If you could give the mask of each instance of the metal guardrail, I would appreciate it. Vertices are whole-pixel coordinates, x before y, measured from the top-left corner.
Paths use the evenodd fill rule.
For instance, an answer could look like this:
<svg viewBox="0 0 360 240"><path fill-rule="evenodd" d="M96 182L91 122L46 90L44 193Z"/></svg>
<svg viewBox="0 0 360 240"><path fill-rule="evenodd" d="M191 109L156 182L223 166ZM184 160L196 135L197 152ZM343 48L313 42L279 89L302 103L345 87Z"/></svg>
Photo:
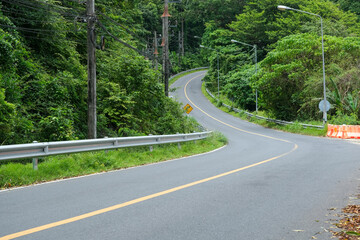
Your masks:
<svg viewBox="0 0 360 240"><path fill-rule="evenodd" d="M109 138L84 140L66 141L53 142L35 143L0 146L0 160L9 160L25 158L37 158L50 156L54 155L76 153L101 150L108 150L127 147L144 146L148 146L171 143L178 143L203 139L208 137L211 132L202 132L186 134L164 135L156 135L133 137Z"/></svg>
<svg viewBox="0 0 360 240"><path fill-rule="evenodd" d="M243 113L250 117L254 117L261 120L264 120L278 124L285 125L290 125L295 123L293 122L291 122L280 120L268 118L250 113L243 110L238 109L223 103L221 104L230 110L240 113ZM322 129L325 127L321 125L315 125L299 123L301 126L305 127L309 127ZM213 98L217 100L218 100L210 91L206 88L207 93Z"/></svg>

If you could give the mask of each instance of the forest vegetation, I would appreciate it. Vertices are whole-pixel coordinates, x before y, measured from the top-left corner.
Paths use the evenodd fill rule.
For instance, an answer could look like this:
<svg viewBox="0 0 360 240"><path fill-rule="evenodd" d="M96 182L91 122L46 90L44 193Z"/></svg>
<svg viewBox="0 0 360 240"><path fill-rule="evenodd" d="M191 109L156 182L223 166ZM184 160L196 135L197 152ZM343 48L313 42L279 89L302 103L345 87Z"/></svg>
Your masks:
<svg viewBox="0 0 360 240"><path fill-rule="evenodd" d="M233 101L235 106L251 111L255 110L255 89L259 91L259 107L270 116L284 120L310 121L323 119L317 105L323 96L320 21L318 17L291 11L282 12L276 8L279 4L321 15L324 22L326 77L328 99L332 105L329 114L329 123L359 124L360 118L360 35L360 5L358 0L183 0L177 3L169 3L171 67L172 74L195 67L210 66L208 74L205 79L210 89L217 91L217 52L220 60L220 93ZM82 139L87 137L87 32L86 0L0 0L0 145L38 141L48 141ZM163 0L95 0L97 21L96 28L97 94L98 137L190 132L198 129L197 123L184 115L179 103L165 96L160 64L157 70L153 60L154 41L161 43ZM232 43L231 39L257 46L257 70L255 75L254 51L247 46ZM179 47L179 32L184 28L184 56ZM201 49L200 44L216 50ZM101 49L102 42L106 48Z"/></svg>
<svg viewBox="0 0 360 240"><path fill-rule="evenodd" d="M327 100L332 104L329 113L329 123L344 124L360 124L360 78L360 65L359 58L360 50L359 25L360 3L355 0L341 0L337 1L323 0L251 0L246 2L240 13L236 15L236 19L224 27L213 21L207 22L202 40L203 45L208 46L218 51L220 59L220 92L233 101L235 106L246 110L255 111L255 92L257 88L259 95L259 108L265 112L270 117L283 120L302 121L322 120L322 114L318 106L323 97L321 26L319 17L294 11L279 11L276 6L283 5L322 16L323 21ZM217 91L217 70L216 53L212 50L210 58L211 67L206 80L212 91ZM232 43L231 39L257 46L257 72L254 61L254 52L252 48L243 44Z"/></svg>

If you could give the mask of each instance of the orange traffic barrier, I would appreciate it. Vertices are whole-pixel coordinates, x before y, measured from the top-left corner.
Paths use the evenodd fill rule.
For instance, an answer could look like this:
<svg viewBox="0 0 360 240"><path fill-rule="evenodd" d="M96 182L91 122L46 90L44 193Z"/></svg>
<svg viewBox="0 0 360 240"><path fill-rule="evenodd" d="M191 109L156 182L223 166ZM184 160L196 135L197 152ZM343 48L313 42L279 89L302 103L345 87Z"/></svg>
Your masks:
<svg viewBox="0 0 360 240"><path fill-rule="evenodd" d="M360 126L358 125L333 125L329 124L328 126L328 130L327 135L329 137L335 138L350 139L348 138L355 139L360 139Z"/></svg>
<svg viewBox="0 0 360 240"><path fill-rule="evenodd" d="M348 128L348 137L352 139L356 138L356 126L352 125L349 125Z"/></svg>
<svg viewBox="0 0 360 240"><path fill-rule="evenodd" d="M339 130L339 125L334 125L334 130L331 136L330 137L336 138L338 134Z"/></svg>
<svg viewBox="0 0 360 240"><path fill-rule="evenodd" d="M328 128L327 135L329 137L336 138L338 135L339 130L339 126L338 125L334 125L328 124Z"/></svg>
<svg viewBox="0 0 360 240"><path fill-rule="evenodd" d="M360 126L356 125L358 126L355 126L355 137L356 139L360 139Z"/></svg>
<svg viewBox="0 0 360 240"><path fill-rule="evenodd" d="M335 126L330 124L328 124L328 128L327 135L329 137L331 137L334 131Z"/></svg>
<svg viewBox="0 0 360 240"><path fill-rule="evenodd" d="M333 135L330 137L337 137L337 135L338 135L340 130L340 126L338 125L336 125L334 131Z"/></svg>
<svg viewBox="0 0 360 240"><path fill-rule="evenodd" d="M340 126L339 132L337 136L337 138L347 139L348 137L347 130L347 126L345 125L341 125L343 126Z"/></svg>

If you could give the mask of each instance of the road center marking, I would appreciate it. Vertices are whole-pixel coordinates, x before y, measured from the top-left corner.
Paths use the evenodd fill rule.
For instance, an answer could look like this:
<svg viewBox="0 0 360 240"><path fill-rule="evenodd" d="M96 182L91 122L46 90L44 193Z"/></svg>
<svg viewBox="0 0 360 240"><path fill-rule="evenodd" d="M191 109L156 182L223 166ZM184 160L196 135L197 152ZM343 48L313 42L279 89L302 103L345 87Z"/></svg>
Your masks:
<svg viewBox="0 0 360 240"><path fill-rule="evenodd" d="M190 103L196 108L209 117L222 124L232 128L236 130L250 134L259 136L271 139L288 143L293 143L289 141L282 139L269 136L257 133L244 130L231 125L220 120L212 116L203 110L190 100L190 99L187 94L187 87L190 82L199 77L205 74L201 74L197 76L196 76L188 81L185 86L184 88L184 92L185 96Z"/></svg>
<svg viewBox="0 0 360 240"><path fill-rule="evenodd" d="M120 209L124 207L128 206L148 200L161 196L184 189L200 184L214 180L223 177L248 169L280 158L290 154L295 151L298 147L298 145L289 141L260 134L251 132L237 128L221 121L213 117L195 105L187 96L186 89L189 83L194 79L202 75L199 75L189 80L184 89L186 98L197 108L205 114L215 120L225 125L233 128L239 131L264 137L276 140L294 144L294 147L288 152L272 158L243 167L230 171L207 178L193 182L173 188L136 199L123 203L112 206L67 219L51 223L19 232L1 237L0 236L0 240L8 240L28 235L45 230L70 223L85 219L102 214Z"/></svg>

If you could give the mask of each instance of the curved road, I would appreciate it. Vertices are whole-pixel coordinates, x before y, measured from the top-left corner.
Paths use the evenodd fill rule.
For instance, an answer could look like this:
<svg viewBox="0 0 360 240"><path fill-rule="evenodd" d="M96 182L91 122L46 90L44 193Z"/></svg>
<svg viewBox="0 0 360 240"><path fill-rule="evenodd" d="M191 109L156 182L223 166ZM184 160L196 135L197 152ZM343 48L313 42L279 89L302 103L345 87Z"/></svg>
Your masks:
<svg viewBox="0 0 360 240"><path fill-rule="evenodd" d="M331 226L327 221L333 219L334 209L339 209L347 204L351 195L355 193L359 184L360 146L343 140L302 136L267 129L235 118L215 108L201 93L201 80L206 72L197 72L182 78L171 87L176 87L175 98L184 103L190 103L194 108L191 114L206 128L224 133L229 140L229 144L220 150L207 154L151 165L44 184L0 192L0 240L7 239L144 239L164 240L175 239L260 239L314 239L330 239L331 235L327 231Z"/></svg>

